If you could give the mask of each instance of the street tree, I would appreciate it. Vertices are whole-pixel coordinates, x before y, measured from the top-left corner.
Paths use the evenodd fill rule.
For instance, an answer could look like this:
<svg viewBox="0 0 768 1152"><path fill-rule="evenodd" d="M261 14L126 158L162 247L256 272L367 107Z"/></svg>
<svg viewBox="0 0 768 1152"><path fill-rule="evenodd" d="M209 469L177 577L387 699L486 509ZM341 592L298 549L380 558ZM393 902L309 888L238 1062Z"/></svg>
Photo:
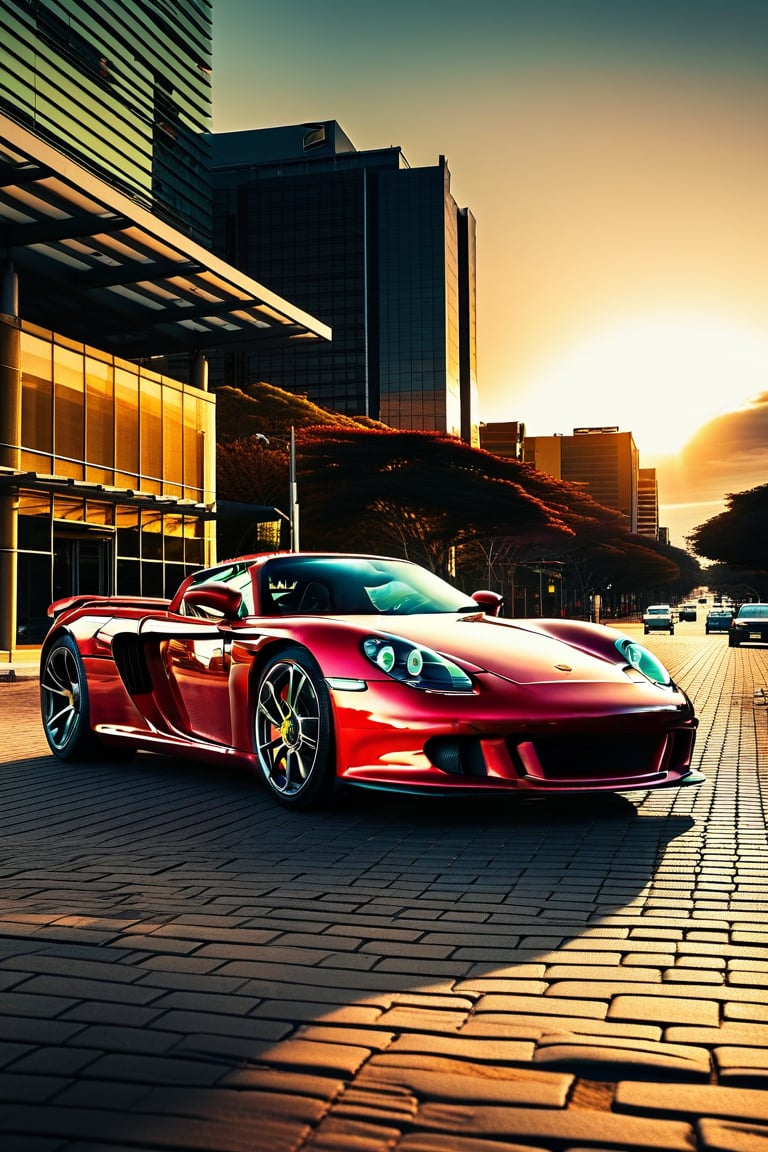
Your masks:
<svg viewBox="0 0 768 1152"><path fill-rule="evenodd" d="M726 510L696 528L689 538L691 545L698 555L735 567L758 572L768 572L768 535L763 528L768 518L768 483L742 492L726 494Z"/></svg>
<svg viewBox="0 0 768 1152"><path fill-rule="evenodd" d="M559 513L523 487L523 466L516 461L505 461L445 434L429 432L331 428L303 429L297 443L303 540L312 546L349 548L351 530L356 546L382 548L382 542L398 554L414 560L443 575L449 573L452 549L463 549L496 536L517 537L533 532L545 535L550 541L567 539L573 533Z"/></svg>

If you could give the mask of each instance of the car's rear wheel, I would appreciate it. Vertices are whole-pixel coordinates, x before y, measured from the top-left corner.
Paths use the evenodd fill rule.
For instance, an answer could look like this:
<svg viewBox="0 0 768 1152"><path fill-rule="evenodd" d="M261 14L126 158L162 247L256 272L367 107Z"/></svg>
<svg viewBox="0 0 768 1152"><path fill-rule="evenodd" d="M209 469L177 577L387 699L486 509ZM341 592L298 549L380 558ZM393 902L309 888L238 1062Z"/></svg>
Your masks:
<svg viewBox="0 0 768 1152"><path fill-rule="evenodd" d="M41 714L46 739L53 753L61 760L82 759L92 755L98 745L90 726L89 695L84 665L74 640L66 633L54 640L46 654L41 671L40 685Z"/></svg>
<svg viewBox="0 0 768 1152"><path fill-rule="evenodd" d="M729 641L728 639L729 646L734 647L738 647L739 643L738 639L734 635L729 635Z"/></svg>
<svg viewBox="0 0 768 1152"><path fill-rule="evenodd" d="M283 805L295 808L308 808L319 805L330 793L334 778L333 739L330 696L317 664L306 650L297 645L281 650L268 660L259 678L255 704L255 748L263 777L273 796Z"/></svg>

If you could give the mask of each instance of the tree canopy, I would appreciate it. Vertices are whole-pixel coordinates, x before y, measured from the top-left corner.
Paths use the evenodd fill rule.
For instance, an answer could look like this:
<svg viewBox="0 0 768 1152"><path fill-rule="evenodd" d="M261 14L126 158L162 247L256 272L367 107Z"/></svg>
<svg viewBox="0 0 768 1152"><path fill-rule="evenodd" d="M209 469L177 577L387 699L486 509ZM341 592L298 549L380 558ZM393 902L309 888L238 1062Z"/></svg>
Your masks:
<svg viewBox="0 0 768 1152"><path fill-rule="evenodd" d="M582 486L555 478L515 459L502 458L442 433L401 430L328 412L301 399L260 383L244 391L227 387L218 391L217 487L220 500L288 508L288 445L292 426L296 436L302 544L303 548L384 552L411 558L445 576L456 558L463 572L506 580L515 569L557 562L581 597L607 589L634 592L672 586L683 595L701 579L698 562L687 553L645 538L629 536L625 516L596 502Z"/></svg>
<svg viewBox="0 0 768 1152"><path fill-rule="evenodd" d="M726 510L697 527L690 537L691 545L699 555L738 568L760 572L768 572L768 535L763 528L768 520L768 483L739 493L726 495Z"/></svg>
<svg viewBox="0 0 768 1152"><path fill-rule="evenodd" d="M567 538L573 533L558 512L522 485L522 465L472 448L453 437L438 433L320 427L303 431L299 440L300 494L303 542L309 547L350 547L350 526L354 526L357 545L381 549L384 540L400 554L443 574L449 570L450 549L494 536L516 536L534 532L553 540Z"/></svg>

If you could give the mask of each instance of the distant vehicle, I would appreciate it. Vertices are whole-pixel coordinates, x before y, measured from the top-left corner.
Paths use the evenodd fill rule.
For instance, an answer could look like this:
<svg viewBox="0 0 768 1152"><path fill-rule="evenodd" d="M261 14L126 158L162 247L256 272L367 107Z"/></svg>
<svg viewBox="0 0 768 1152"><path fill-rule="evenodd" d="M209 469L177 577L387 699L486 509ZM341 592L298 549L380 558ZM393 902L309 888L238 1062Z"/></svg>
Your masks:
<svg viewBox="0 0 768 1152"><path fill-rule="evenodd" d="M705 633L708 635L712 633L725 633L729 631L733 615L731 609L719 607L710 610L707 614L705 622Z"/></svg>
<svg viewBox="0 0 768 1152"><path fill-rule="evenodd" d="M743 643L753 641L768 641L768 603L748 603L742 605L731 621L729 628L729 646L734 647L739 646Z"/></svg>
<svg viewBox="0 0 768 1152"><path fill-rule="evenodd" d="M646 610L643 616L644 635L652 631L668 631L670 635L674 634L674 619L670 605L666 604L659 604L655 605L650 605Z"/></svg>
<svg viewBox="0 0 768 1152"><path fill-rule="evenodd" d="M697 605L693 602L689 602L680 606L678 614L679 621L697 621Z"/></svg>

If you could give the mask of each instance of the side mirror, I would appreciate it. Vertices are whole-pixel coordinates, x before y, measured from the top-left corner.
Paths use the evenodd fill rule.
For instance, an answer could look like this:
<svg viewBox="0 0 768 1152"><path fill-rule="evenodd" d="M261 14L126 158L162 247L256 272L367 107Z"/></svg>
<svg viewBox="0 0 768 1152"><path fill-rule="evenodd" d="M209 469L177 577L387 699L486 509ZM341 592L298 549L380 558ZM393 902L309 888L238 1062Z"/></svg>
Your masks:
<svg viewBox="0 0 768 1152"><path fill-rule="evenodd" d="M225 619L237 619L242 602L242 594L226 585L217 583L204 583L187 590L182 599L182 604L196 610L201 609L204 615L211 611L220 615Z"/></svg>
<svg viewBox="0 0 768 1152"><path fill-rule="evenodd" d="M489 590L479 590L472 593L472 598L483 610L488 616L499 616L503 603L503 595Z"/></svg>

